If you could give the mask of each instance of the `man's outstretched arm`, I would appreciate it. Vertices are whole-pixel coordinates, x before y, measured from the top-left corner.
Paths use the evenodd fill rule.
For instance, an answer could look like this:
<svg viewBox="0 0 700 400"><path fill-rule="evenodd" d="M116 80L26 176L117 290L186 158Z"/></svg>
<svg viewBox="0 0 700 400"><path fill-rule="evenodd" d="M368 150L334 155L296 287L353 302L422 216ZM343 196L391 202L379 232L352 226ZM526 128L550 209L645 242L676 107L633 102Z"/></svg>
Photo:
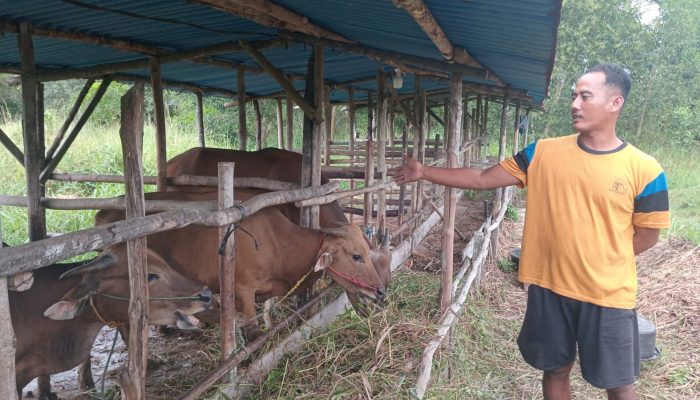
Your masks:
<svg viewBox="0 0 700 400"><path fill-rule="evenodd" d="M423 179L438 184L450 187L481 190L509 186L517 184L521 182L498 164L487 169L463 168L444 168L428 166L423 165L416 160L404 154L403 156L405 164L392 170L391 174L396 182L400 184L408 183Z"/></svg>

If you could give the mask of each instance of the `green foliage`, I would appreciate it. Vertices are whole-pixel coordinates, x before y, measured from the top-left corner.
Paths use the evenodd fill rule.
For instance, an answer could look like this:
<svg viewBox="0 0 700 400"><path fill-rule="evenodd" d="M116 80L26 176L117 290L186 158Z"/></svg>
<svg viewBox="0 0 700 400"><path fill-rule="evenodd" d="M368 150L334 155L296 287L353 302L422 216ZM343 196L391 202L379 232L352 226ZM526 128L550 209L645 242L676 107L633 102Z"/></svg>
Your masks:
<svg viewBox="0 0 700 400"><path fill-rule="evenodd" d="M512 221L517 221L518 219L518 210L516 207L509 203L506 210L505 215L504 217Z"/></svg>
<svg viewBox="0 0 700 400"><path fill-rule="evenodd" d="M517 270L517 266L514 262L507 258L502 258L497 260L497 265L498 267L502 272L509 273L515 272Z"/></svg>

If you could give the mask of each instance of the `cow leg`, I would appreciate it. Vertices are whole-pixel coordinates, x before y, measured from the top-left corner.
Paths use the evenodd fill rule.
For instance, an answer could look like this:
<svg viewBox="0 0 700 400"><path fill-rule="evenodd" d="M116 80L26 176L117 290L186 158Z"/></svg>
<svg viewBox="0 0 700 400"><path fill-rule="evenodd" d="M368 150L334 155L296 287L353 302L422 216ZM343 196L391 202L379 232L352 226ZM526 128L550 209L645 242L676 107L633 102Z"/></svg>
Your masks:
<svg viewBox="0 0 700 400"><path fill-rule="evenodd" d="M91 358L89 357L78 367L78 377L79 387L82 392L86 392L95 389L95 385L92 374L91 365Z"/></svg>
<svg viewBox="0 0 700 400"><path fill-rule="evenodd" d="M272 308L275 303L275 297L274 297L265 301L264 306L263 318L266 330L267 329L268 330L272 327L271 312Z"/></svg>
<svg viewBox="0 0 700 400"><path fill-rule="evenodd" d="M37 378L37 382L39 395L39 400L58 400L57 395L51 391L51 383L49 375L42 375Z"/></svg>
<svg viewBox="0 0 700 400"><path fill-rule="evenodd" d="M240 309L241 313L244 318L241 328L247 343L248 343L255 339L260 334L260 330L258 324L256 316L255 299L255 288L246 288L244 289L236 287L236 304L240 304Z"/></svg>

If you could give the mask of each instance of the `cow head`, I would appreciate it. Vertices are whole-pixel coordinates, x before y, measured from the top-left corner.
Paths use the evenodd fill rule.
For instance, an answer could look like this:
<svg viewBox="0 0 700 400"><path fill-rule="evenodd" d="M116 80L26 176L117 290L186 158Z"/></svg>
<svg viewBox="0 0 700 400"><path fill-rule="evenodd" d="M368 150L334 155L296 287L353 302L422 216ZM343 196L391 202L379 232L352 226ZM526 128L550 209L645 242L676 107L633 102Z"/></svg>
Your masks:
<svg viewBox="0 0 700 400"><path fill-rule="evenodd" d="M129 292L130 293L126 245L118 245L106 250L97 258L91 262L66 272L61 278L69 276L80 276L80 282L59 301L47 309L43 315L55 320L72 319L87 312L94 313L96 318L106 321L121 324L128 323ZM181 328L193 328L199 322L191 315L210 308L212 301L211 291L197 283L186 278L171 268L158 253L149 249L147 253L147 275L142 278L148 281L149 301L149 323L157 325L176 325Z"/></svg>
<svg viewBox="0 0 700 400"><path fill-rule="evenodd" d="M360 228L355 225L347 225L342 227L321 229L327 235L322 244L314 270L318 271L325 270L349 295L381 302L385 302L385 285L378 275L373 262L372 250Z"/></svg>

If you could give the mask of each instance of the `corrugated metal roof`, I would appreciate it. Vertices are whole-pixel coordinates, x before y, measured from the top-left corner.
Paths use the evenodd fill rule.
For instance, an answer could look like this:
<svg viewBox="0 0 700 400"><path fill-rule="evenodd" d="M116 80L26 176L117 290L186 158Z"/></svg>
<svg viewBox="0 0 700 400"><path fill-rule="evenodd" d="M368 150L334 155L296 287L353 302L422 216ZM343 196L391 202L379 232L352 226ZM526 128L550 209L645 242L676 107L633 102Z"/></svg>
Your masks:
<svg viewBox="0 0 700 400"><path fill-rule="evenodd" d="M251 41L275 38L278 31L243 18L185 0L52 0L16 1L0 0L0 22L28 21L39 27L127 40L170 51L183 51L244 39ZM453 45L462 47L509 86L526 91L539 106L547 92L554 56L561 0L424 0ZM366 46L437 60L442 60L439 51L407 12L398 8L389 0L274 0L277 4L306 17L313 23ZM53 69L77 69L102 64L142 59L144 55L93 44L34 36L37 67ZM222 67L182 61L163 65L163 79L185 83L236 92L235 72ZM325 49L324 78L333 82L345 82L374 77L379 67L390 68L364 56L332 49ZM263 53L279 70L304 76L311 51L310 45L291 43L287 46L264 49ZM0 68L7 70L20 69L16 33L6 33L0 37ZM252 94L264 96L280 92L280 87L270 76L248 73L246 77L246 91ZM217 54L216 59L258 66L246 53ZM446 82L423 79L422 86L430 90L445 88ZM408 75L400 92L410 92L413 88L413 77ZM336 90L331 97L336 101L347 100L346 91ZM354 83L356 88L376 88L376 82ZM125 72L146 77L149 71L142 69ZM303 81L294 81L295 88L303 88ZM464 81L484 82L467 76ZM364 98L366 94L359 92L355 97Z"/></svg>

